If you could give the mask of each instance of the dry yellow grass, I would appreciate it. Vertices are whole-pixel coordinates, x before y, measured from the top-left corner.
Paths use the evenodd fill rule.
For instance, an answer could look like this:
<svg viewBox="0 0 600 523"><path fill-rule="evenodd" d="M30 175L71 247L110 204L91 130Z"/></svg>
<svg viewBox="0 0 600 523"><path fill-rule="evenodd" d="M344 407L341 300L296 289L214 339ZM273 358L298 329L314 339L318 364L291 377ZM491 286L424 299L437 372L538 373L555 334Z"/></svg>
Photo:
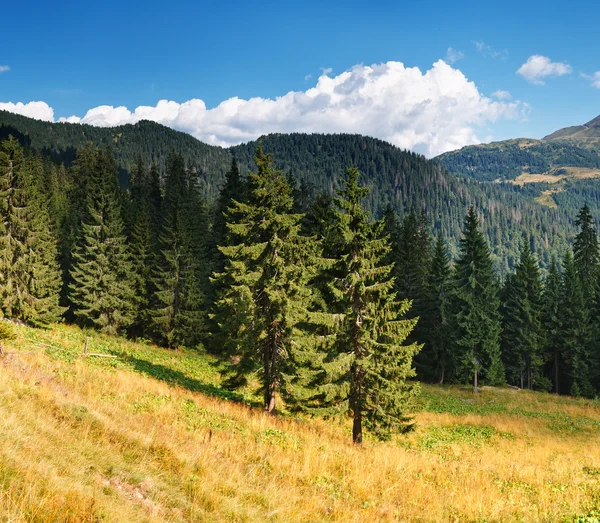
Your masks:
<svg viewBox="0 0 600 523"><path fill-rule="evenodd" d="M566 179L585 179L600 178L600 170L588 168L570 167L560 167L545 173L534 174L525 172L513 180L511 183L522 186L528 183L545 183L554 184Z"/></svg>
<svg viewBox="0 0 600 523"><path fill-rule="evenodd" d="M90 342L94 350L119 354L118 360L78 358L85 334L70 326L40 332L19 326L17 340L5 345L5 350L17 352L0 360L0 521L20 522L97 521L123 522L146 521L311 521L451 521L455 522L566 521L594 511L600 500L600 410L597 403L508 389L485 389L478 398L460 387L424 387L415 432L383 444L368 439L362 449L351 446L349 426L318 420L266 417L260 410L205 394L197 390L218 392L218 377L209 357L167 351L120 340L95 336ZM67 349L63 351L38 344L42 342Z"/></svg>

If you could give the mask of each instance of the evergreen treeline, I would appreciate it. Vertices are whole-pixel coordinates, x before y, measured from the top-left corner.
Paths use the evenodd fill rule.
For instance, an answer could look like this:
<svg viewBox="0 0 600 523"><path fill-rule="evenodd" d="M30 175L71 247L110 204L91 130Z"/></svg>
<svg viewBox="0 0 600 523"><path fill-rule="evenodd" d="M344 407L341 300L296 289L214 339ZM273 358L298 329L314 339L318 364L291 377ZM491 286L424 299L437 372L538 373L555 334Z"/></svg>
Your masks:
<svg viewBox="0 0 600 523"><path fill-rule="evenodd" d="M360 183L359 169L351 167L342 175L334 197L293 181L260 146L254 156L255 168L243 179L235 159L231 164L218 201L211 208L198 185L198 173L175 151L169 155L162 177L157 166L136 158L128 190L118 183L118 168L109 147L82 146L69 170L23 149L14 138L0 144L0 225L0 305L3 316L41 325L66 319L86 327L152 340L170 348L204 346L228 362L226 383L231 387L256 385L263 391L265 411L275 412L280 396L288 408L326 416L351 415L354 421L353 440L360 444L365 428L381 438L410 427L410 402L418 390L416 380L445 383L502 384L593 398L600 390L600 364L597 329L600 324L600 250L591 209L583 205L575 221L579 231L571 249L566 249L560 263L553 259L544 279L537 258L537 244L526 230L519 240L521 247L515 269L501 281L483 231L481 211L471 206L464 219L456 256L451 257L444 236L434 233L430 213L411 211L400 219L389 204L380 220L373 219L367 208L370 189Z"/></svg>
<svg viewBox="0 0 600 523"><path fill-rule="evenodd" d="M272 153L275 164L291 180L295 211L305 212L318 194L325 191L331 197L340 189L347 167L353 165L358 168L370 190L364 201L365 209L379 218L389 205L402 219L412 208L425 209L434 233L443 235L452 258L458 255L463 217L471 205L479 211L482 230L492 250L494 267L504 275L515 268L519 259L519 239L523 231L536 239L536 247L542 267L548 267L552 256L562 257L575 235L574 217L581 206L587 202L594 214L600 214L598 181L592 180L565 183L563 192L551 195L557 203L557 209L540 205L536 200L547 187L542 184L527 184L524 188L511 184L483 183L463 177L469 173L466 169L451 175L437 163L379 140L357 135L290 134L265 136L254 142L225 149L207 145L188 135L148 121L111 128L102 128L81 124L42 122L0 110L0 140L11 134L24 146L70 168L76 164L77 152L90 142L98 146L110 146L113 150L121 184L126 187L140 156L147 165L155 164L163 178L171 151L177 152L190 170L196 169L200 194L211 202L217 201L234 156L239 165L241 178L246 179L247 171L253 169L254 152L259 144L266 153ZM510 169L510 158L496 153L495 161L498 171ZM570 152L555 150L557 158ZM518 149L519 154L526 154L531 148ZM527 159L528 165L535 166L534 159Z"/></svg>

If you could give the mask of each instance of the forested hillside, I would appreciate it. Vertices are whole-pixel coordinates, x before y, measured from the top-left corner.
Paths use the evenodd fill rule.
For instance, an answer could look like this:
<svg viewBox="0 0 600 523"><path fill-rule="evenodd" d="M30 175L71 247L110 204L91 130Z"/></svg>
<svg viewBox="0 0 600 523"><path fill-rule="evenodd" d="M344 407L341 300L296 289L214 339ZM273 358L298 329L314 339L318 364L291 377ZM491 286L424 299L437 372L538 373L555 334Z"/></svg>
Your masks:
<svg viewBox="0 0 600 523"><path fill-rule="evenodd" d="M499 200L487 198L479 182L460 182L420 156L400 151L382 142L351 136L293 136L273 139L285 163L286 140L301 139L300 155L309 158L315 151L337 186L330 187L333 195L311 190L309 181L277 168L275 157L258 146L253 157L254 166L244 177L233 159L218 198L210 204L200 188L197 172L176 152L169 153L164 174L139 155L132 170L129 188L119 186L117 164L110 147L85 145L67 169L21 146L14 137L0 143L0 248L0 304L2 315L38 326L64 320L112 334L149 339L169 348L204 346L231 361L226 382L235 389L258 377L267 411L273 412L281 398L289 408L323 415L360 410L353 437L360 443L363 425L382 437L411 424L404 411L417 390L412 379L416 374L423 381L499 384L506 382L520 386L593 397L600 389L600 366L595 345L600 297L595 294L600 273L600 254L592 209L584 205L576 214L577 237L549 265L548 278L542 278L537 252L549 252L551 236L543 251L532 227L533 203L517 212ZM510 239L516 258L514 272L500 273L483 229L497 248ZM453 223L443 220L444 204L456 213L458 249L448 249L449 240L439 232ZM372 195L373 177L380 175L385 191L413 209L399 216L391 200ZM334 168L339 150L356 166ZM367 208L386 205L381 219L375 219ZM513 186L515 206L524 192ZM393 191L398 187L415 188L413 192ZM362 158L374 158L377 170ZM546 208L547 218L560 213ZM417 206L421 197L430 205ZM266 148L273 138L260 141Z"/></svg>
<svg viewBox="0 0 600 523"><path fill-rule="evenodd" d="M52 123L32 119L0 110L0 140L4 140L11 134L25 146L41 153L59 163L71 164L75 159L77 150L90 142L98 146L109 145L114 153L117 165L120 171L120 180L125 185L136 159L140 155L150 163L155 163L160 172L164 172L168 155L172 150L182 155L188 165L198 171L201 190L208 195L216 195L231 161L231 155L227 150L202 143L186 133L176 131L159 124L145 120L133 125L129 124L111 128L104 128L84 124Z"/></svg>
<svg viewBox="0 0 600 523"><path fill-rule="evenodd" d="M399 149L383 141L356 135L272 135L228 150L204 144L188 135L148 121L112 128L100 128L87 125L43 122L0 111L0 136L14 135L25 146L42 153L55 162L71 165L76 155L76 150L89 142L95 145L111 145L122 185L126 185L138 154L148 166L153 162L163 180L168 154L173 151L180 154L187 167L196 170L199 191L210 203L216 199L231 163L231 155L238 159L243 178L252 164L252 157L259 143L266 152L273 152L275 164L298 183L297 204L304 208L321 190L331 194L340 186L340 178L351 163L361 171L364 182L371 189L364 206L376 216L380 216L388 204L402 217L412 209L426 211L433 228L447 237L451 254L455 256L463 218L469 206L473 205L481 213L483 230L490 243L496 267L503 273L514 266L519 252L518 243L523 232L532 236L543 266L547 265L552 254L562 255L574 233L573 219L578 209L586 202L596 211L596 197L590 198L589 188L584 188L561 195L563 201L569 193L568 205L551 208L538 202L547 186L480 183L451 175L437 164L419 155Z"/></svg>
<svg viewBox="0 0 600 523"><path fill-rule="evenodd" d="M445 153L437 157L437 161L455 175L472 178L480 181L513 180L525 174L547 174L557 176L564 174L563 168L573 168L596 170L596 177L600 176L600 116L585 124L561 129L539 140L523 138L464 147L459 150ZM530 182L540 181L532 176Z"/></svg>

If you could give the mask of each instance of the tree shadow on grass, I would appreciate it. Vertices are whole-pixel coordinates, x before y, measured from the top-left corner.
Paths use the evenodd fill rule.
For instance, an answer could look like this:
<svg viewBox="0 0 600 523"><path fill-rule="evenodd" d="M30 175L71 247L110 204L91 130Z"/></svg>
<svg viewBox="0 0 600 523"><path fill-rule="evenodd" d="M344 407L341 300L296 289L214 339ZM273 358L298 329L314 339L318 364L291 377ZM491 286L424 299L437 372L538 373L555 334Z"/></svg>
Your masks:
<svg viewBox="0 0 600 523"><path fill-rule="evenodd" d="M254 406L252 402L248 402L242 395L190 377L181 372L163 365L153 363L146 360L137 358L131 355L125 355L122 359L134 368L134 370L140 373L165 382L171 385L177 385L190 391L195 392L199 392L208 395L240 403L248 404Z"/></svg>

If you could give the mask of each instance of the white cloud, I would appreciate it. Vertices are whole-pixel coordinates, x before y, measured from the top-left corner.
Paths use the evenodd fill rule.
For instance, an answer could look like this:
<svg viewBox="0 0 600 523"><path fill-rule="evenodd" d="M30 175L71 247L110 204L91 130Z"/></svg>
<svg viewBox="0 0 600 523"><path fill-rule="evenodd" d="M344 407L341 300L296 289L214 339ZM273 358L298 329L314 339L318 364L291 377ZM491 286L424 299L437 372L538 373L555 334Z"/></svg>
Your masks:
<svg viewBox="0 0 600 523"><path fill-rule="evenodd" d="M312 74L308 73L310 74L304 75L306 76L304 78L305 82L311 79L312 79Z"/></svg>
<svg viewBox="0 0 600 523"><path fill-rule="evenodd" d="M464 52L456 50L451 47L447 49L445 61L451 64L452 64L464 58Z"/></svg>
<svg viewBox="0 0 600 523"><path fill-rule="evenodd" d="M6 65L0 65L0 73L8 72L10 70L10 66Z"/></svg>
<svg viewBox="0 0 600 523"><path fill-rule="evenodd" d="M510 92L505 90L498 90L493 93L491 95L499 100L511 100L512 96Z"/></svg>
<svg viewBox="0 0 600 523"><path fill-rule="evenodd" d="M54 121L54 111L47 103L40 101L33 101L25 104L21 102L15 103L10 102L4 103L0 102L0 110L2 110L21 115L37 119L51 122Z"/></svg>
<svg viewBox="0 0 600 523"><path fill-rule="evenodd" d="M581 74L582 77L590 81L592 87L594 87L600 89L600 71L598 71L590 75L589 75L582 73Z"/></svg>
<svg viewBox="0 0 600 523"><path fill-rule="evenodd" d="M467 79L462 72L439 59L427 72L405 66L399 62L390 62L368 66L358 65L336 76L329 76L330 71L324 70L314 86L303 92L290 92L283 96L272 99L258 97L246 100L236 97L223 101L216 108L208 109L201 99L193 99L183 103L161 100L154 106L141 106L132 111L124 107L100 106L89 110L83 117L73 116L59 121L79 122L100 126L112 126L136 122L143 119L151 120L188 133L207 143L226 146L255 139L264 134L282 132L356 133L380 138L401 147L432 156L470 144L479 143L478 130L484 129L489 133L489 124L499 119L520 119L528 110L527 105L520 102L495 101L482 95L475 84Z"/></svg>
<svg viewBox="0 0 600 523"><path fill-rule="evenodd" d="M486 57L506 59L508 58L508 51L505 49L499 51L495 49L490 45L481 40L477 41L472 42L475 46L477 50L481 54Z"/></svg>
<svg viewBox="0 0 600 523"><path fill-rule="evenodd" d="M561 76L571 74L572 70L571 66L567 63L553 62L547 57L540 55L531 55L528 59L517 71L517 75L518 73L531 83L539 85L544 85L543 79L549 76Z"/></svg>

